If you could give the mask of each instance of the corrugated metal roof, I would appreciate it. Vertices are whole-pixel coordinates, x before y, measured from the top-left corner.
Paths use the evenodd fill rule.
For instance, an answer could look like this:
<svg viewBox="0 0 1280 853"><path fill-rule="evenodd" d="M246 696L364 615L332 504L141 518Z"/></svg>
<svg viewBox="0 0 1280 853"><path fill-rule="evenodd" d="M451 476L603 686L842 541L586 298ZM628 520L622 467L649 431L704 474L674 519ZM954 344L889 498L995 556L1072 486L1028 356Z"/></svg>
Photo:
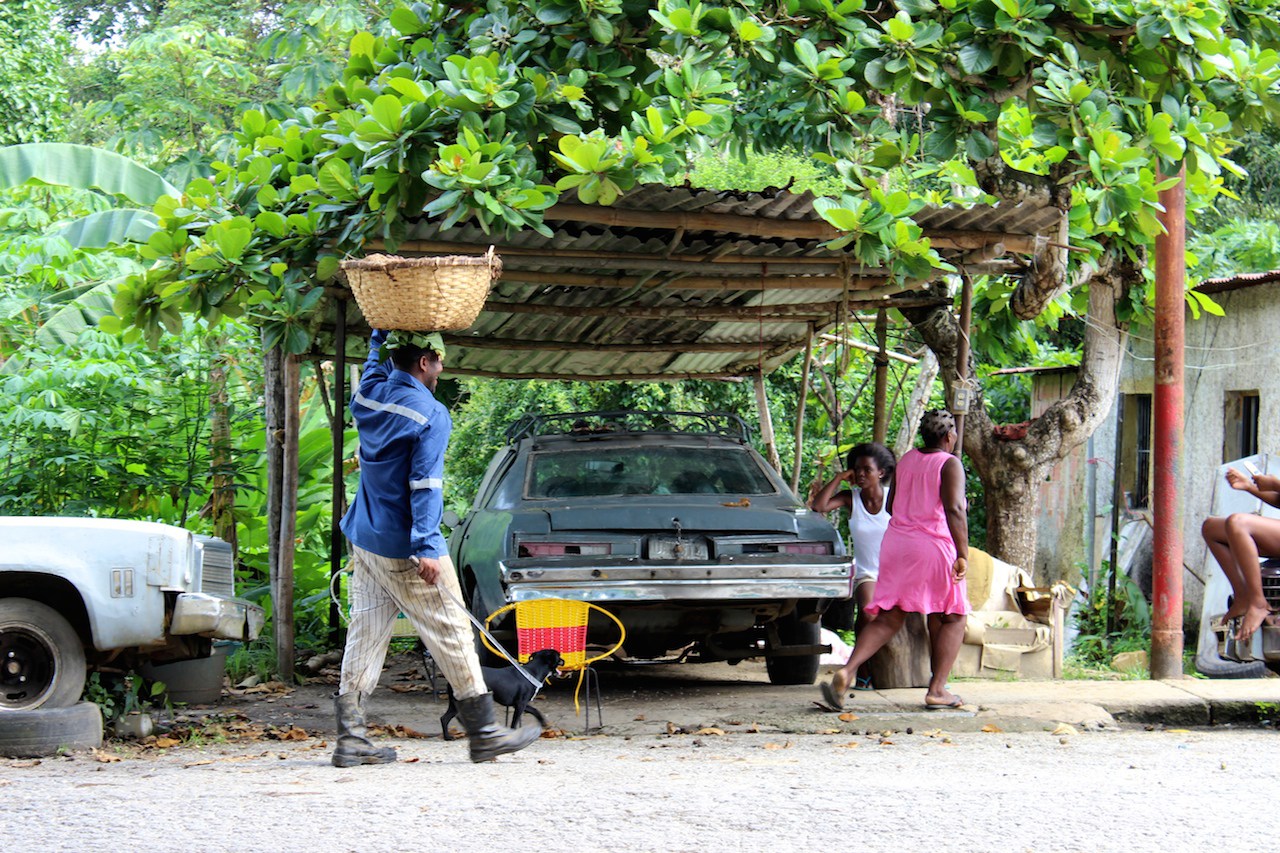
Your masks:
<svg viewBox="0 0 1280 853"><path fill-rule="evenodd" d="M1224 292L1268 283L1280 280L1280 270L1273 270L1264 272L1241 274L1235 276L1210 279L1205 280L1194 289L1208 294Z"/></svg>
<svg viewBox="0 0 1280 853"><path fill-rule="evenodd" d="M642 184L606 207L561 203L550 209L545 218L554 235L548 238L529 230L489 236L472 222L442 230L434 219L413 227L398 251L403 255L478 253L495 244L505 269L473 327L446 337L452 374L540 378L606 379L741 376L762 368L767 373L804 347L810 328L820 331L837 323L846 309L939 300L924 282L907 288L891 282L885 270L860 268L844 253L821 246L837 234L813 208L814 196L776 190L748 193ZM959 261L968 252L998 243L1006 247L1005 256L984 263L984 270L1018 270L1057 236L1062 217L1056 208L1021 205L926 208L915 217L944 257Z"/></svg>

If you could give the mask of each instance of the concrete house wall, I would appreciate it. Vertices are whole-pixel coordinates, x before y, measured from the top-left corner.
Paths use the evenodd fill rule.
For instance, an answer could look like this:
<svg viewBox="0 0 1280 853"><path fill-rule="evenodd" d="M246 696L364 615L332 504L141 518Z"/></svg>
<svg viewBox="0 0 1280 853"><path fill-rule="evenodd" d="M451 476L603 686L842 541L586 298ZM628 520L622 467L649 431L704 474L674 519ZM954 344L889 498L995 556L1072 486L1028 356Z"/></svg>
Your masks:
<svg viewBox="0 0 1280 853"><path fill-rule="evenodd" d="M1217 466L1240 455L1227 434L1227 424L1242 392L1258 394L1258 451L1280 453L1280 349L1275 336L1280 327L1280 275L1201 287L1227 312L1223 318L1202 312L1198 319L1187 314L1185 349L1185 429L1181 470L1184 546L1184 601L1198 612L1203 594L1206 552L1199 534L1200 525L1210 511ZM1136 475L1133 454L1136 432L1133 395L1152 395L1154 360L1150 329L1131 333L1112 412L1092 438L1092 449L1083 446L1056 468L1042 485L1036 569L1037 579L1078 579L1085 554L1089 469L1093 468L1096 503L1095 566L1110 556L1114 473L1118 470L1123 490L1131 496ZM1067 391L1074 376L1046 372L1033 381L1033 415ZM1125 405L1120 457L1116 455L1117 409ZM1140 518L1142 509L1125 515Z"/></svg>

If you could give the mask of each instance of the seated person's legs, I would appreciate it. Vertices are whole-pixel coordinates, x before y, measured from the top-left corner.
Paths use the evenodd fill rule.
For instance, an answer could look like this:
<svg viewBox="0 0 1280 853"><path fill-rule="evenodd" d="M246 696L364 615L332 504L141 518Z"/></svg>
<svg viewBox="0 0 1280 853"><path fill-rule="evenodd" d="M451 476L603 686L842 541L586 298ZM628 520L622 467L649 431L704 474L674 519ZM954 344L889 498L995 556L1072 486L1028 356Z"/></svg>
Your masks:
<svg viewBox="0 0 1280 853"><path fill-rule="evenodd" d="M1261 580L1260 556L1280 556L1280 520L1244 513L1229 515L1225 521L1226 535L1232 556L1241 574L1244 590L1237 590L1237 600L1244 598L1244 610L1241 614L1242 622L1236 638L1240 641L1247 642L1268 617L1270 610L1262 591Z"/></svg>
<svg viewBox="0 0 1280 853"><path fill-rule="evenodd" d="M1210 552L1218 563L1231 586L1233 595L1230 605L1222 619L1229 620L1242 616L1247 608L1245 604L1247 589L1241 570L1232 554L1227 538L1226 517L1209 517L1202 524L1202 536Z"/></svg>

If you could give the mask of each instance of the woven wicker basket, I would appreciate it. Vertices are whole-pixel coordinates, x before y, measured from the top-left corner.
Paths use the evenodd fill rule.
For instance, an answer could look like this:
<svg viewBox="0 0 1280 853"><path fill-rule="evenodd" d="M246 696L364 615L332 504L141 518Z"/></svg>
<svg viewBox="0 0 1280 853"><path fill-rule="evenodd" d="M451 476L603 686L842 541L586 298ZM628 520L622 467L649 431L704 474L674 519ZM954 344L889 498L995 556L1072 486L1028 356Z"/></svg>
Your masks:
<svg viewBox="0 0 1280 853"><path fill-rule="evenodd" d="M492 283L501 273L502 261L491 247L484 256L451 256L412 258L375 254L362 259L345 261L341 264L359 307L372 328L421 331L451 331L465 329L474 323L484 303Z"/></svg>

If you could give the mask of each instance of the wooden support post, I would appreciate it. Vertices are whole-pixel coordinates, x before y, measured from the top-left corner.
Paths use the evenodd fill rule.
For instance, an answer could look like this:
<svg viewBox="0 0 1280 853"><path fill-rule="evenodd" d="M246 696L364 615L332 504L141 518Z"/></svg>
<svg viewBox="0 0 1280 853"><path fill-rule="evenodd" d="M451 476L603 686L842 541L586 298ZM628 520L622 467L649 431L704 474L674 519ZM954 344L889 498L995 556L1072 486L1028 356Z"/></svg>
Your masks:
<svg viewBox="0 0 1280 853"><path fill-rule="evenodd" d="M755 393L759 414L762 441L766 449L766 458L776 471L781 472L781 466L780 457L777 449L775 435L765 389L763 372L757 370L754 374Z"/></svg>
<svg viewBox="0 0 1280 853"><path fill-rule="evenodd" d="M873 442L885 444L889 419L886 405L888 372L887 327L887 311L882 308L877 312L875 324L877 351L874 362L875 368L875 389L873 423Z"/></svg>
<svg viewBox="0 0 1280 853"><path fill-rule="evenodd" d="M1183 598L1182 473L1184 428L1185 262L1185 170L1176 185L1158 194L1164 212L1159 215L1165 231L1155 237L1155 290L1153 428L1153 546L1151 676L1155 679L1183 678L1182 665L1183 640L1182 613Z"/></svg>
<svg viewBox="0 0 1280 853"><path fill-rule="evenodd" d="M293 684L295 665L294 602L294 577L298 479L298 461L300 422L299 402L300 394L300 360L295 356L282 354L284 427L281 441L282 449L278 569L272 585L277 667L279 675L286 684Z"/></svg>
<svg viewBox="0 0 1280 853"><path fill-rule="evenodd" d="M234 511L236 492L236 481L226 376L227 358L225 351L226 341L223 335L213 338L212 344L215 354L210 375L210 405L211 433L210 440L211 492L210 503L214 534L231 545L234 562L238 557L238 545Z"/></svg>
<svg viewBox="0 0 1280 853"><path fill-rule="evenodd" d="M330 425L332 442L333 475L332 480L332 513L330 535L330 585L332 590L334 581L341 571L343 548L343 535L340 528L340 521L346 506L343 465L344 459L343 448L346 417L346 319L347 301L338 299L335 303L335 358L333 362L334 377L333 420ZM343 643L341 619L337 602L331 596L329 616L329 641L331 646L337 647Z"/></svg>
<svg viewBox="0 0 1280 853"><path fill-rule="evenodd" d="M965 273L962 277L962 297L959 324L959 336L956 349L956 380L953 390L953 399L951 408L955 417L955 425L958 436L955 451L956 457L963 457L963 447L965 416L970 404L967 385L970 350L973 287L971 277Z"/></svg>
<svg viewBox="0 0 1280 853"><path fill-rule="evenodd" d="M803 456L803 441L805 414L808 394L814 334L814 326L810 324L807 333L801 384L798 394L797 412L794 433L794 458L791 485L792 491L799 495L799 485Z"/></svg>
<svg viewBox="0 0 1280 853"><path fill-rule="evenodd" d="M277 653L277 665L280 658L280 639L282 631L282 623L291 621L291 612L282 611L277 598L277 584L280 571L281 505L283 460L284 408L283 354L277 346L264 351L265 448L267 467L267 497L266 501L268 562L268 580L272 597L272 614L271 621L274 649Z"/></svg>

